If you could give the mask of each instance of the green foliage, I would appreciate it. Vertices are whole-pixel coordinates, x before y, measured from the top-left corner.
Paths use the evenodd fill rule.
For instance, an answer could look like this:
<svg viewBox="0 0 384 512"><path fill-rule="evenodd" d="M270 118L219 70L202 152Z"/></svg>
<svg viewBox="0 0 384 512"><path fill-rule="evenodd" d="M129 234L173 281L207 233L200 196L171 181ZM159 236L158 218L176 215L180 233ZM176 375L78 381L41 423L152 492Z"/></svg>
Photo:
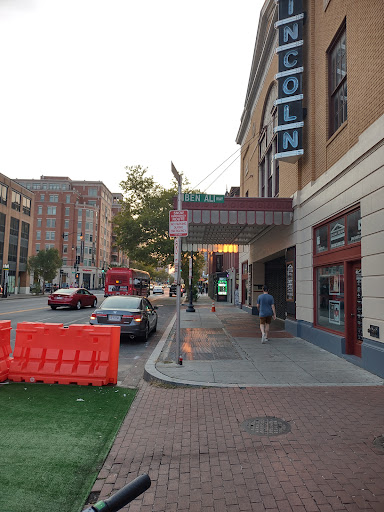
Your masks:
<svg viewBox="0 0 384 512"><path fill-rule="evenodd" d="M173 240L168 237L169 212L173 207L173 198L177 193L176 185L169 189L165 189L154 181L153 177L146 176L147 170L139 166L127 167L126 180L120 183L124 196L121 212L114 219L114 228L117 235L117 244L120 248L128 253L130 258L141 264L139 268L143 268L143 264L154 268L171 263L173 254Z"/></svg>
<svg viewBox="0 0 384 512"><path fill-rule="evenodd" d="M173 263L174 243L168 234L169 224L169 211L174 209L173 199L177 194L177 182L172 179L172 186L167 189L155 182L153 177L147 175L147 168L136 166L126 167L126 179L120 182L120 186L123 192L122 210L114 219L114 230L117 236L116 244L124 251L128 253L131 260L135 260L136 268L146 270L152 275L155 269ZM183 187L186 191L191 192L187 190L188 182L184 182Z"/></svg>
<svg viewBox="0 0 384 512"><path fill-rule="evenodd" d="M44 289L45 282L52 282L56 276L58 271L62 265L62 260L57 249L55 248L44 250L40 250L37 254L30 257L29 258L27 266L27 269L29 273L33 272L35 280L43 280L43 291Z"/></svg>

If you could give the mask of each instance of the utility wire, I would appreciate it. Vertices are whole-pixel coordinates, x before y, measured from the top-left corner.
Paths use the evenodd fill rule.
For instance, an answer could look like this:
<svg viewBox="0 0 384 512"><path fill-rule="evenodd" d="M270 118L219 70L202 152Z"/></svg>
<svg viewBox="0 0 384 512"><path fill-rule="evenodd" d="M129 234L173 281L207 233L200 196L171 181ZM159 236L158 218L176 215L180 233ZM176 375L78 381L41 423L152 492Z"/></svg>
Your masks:
<svg viewBox="0 0 384 512"><path fill-rule="evenodd" d="M233 153L227 158L218 166L202 180L192 189L197 189L197 187L207 179L215 172L221 167L233 156L237 153L242 151L243 148L247 149L249 146L254 140L256 136L255 134L244 146L242 146ZM205 190L207 190L211 185L215 183L218 178L222 176L222 174L240 157L240 153L236 158L236 159L231 162L219 175Z"/></svg>

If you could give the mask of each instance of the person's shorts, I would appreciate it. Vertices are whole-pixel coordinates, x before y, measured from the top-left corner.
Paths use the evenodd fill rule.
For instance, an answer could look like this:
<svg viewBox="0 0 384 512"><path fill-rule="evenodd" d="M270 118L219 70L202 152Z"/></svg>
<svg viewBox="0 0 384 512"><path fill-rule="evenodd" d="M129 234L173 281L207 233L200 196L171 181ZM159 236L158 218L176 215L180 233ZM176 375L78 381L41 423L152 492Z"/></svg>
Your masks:
<svg viewBox="0 0 384 512"><path fill-rule="evenodd" d="M271 324L272 318L272 316L269 316L265 317L260 317L260 324Z"/></svg>

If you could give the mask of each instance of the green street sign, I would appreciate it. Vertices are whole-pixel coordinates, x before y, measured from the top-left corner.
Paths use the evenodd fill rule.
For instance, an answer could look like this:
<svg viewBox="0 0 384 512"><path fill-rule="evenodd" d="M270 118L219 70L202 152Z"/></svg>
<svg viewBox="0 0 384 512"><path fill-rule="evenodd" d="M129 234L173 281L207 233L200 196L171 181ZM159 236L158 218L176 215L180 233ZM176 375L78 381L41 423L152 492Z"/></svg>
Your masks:
<svg viewBox="0 0 384 512"><path fill-rule="evenodd" d="M224 195L201 194L200 194L183 194L183 202L192 202L213 203L224 203Z"/></svg>

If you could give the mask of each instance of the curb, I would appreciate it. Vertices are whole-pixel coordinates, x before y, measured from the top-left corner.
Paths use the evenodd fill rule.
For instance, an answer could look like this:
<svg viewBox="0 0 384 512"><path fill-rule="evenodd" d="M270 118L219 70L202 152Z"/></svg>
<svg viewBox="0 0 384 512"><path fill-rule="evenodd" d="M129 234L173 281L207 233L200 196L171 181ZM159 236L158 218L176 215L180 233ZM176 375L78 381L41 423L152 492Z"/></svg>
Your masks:
<svg viewBox="0 0 384 512"><path fill-rule="evenodd" d="M176 320L176 313L171 320L156 347L148 359L144 369L143 379L147 382L152 383L165 384L176 387L197 387L195 388L208 387L224 388L233 387L252 387L248 385L230 384L216 383L212 383L201 381L191 381L176 379L168 376L162 373L156 368L156 364L165 345L168 339L169 334ZM180 367L176 363L172 363L169 367Z"/></svg>

